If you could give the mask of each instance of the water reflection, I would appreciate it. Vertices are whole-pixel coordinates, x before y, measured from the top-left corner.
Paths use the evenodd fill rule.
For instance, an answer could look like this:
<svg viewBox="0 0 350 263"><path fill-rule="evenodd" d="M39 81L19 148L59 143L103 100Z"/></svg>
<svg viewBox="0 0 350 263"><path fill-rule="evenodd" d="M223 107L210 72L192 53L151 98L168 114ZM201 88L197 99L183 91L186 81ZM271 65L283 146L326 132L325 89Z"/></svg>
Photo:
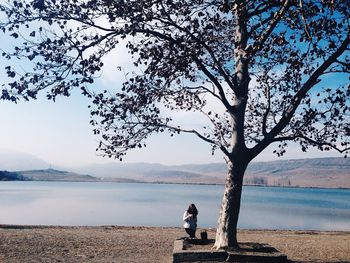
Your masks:
<svg viewBox="0 0 350 263"><path fill-rule="evenodd" d="M58 225L126 225L163 226L182 226L182 215L189 203L195 203L199 209L199 227L216 227L217 219L223 191L223 186L206 185L173 185L139 184L87 183L28 182L0 182L0 224L35 224ZM245 187L243 193L239 227L243 228L266 229L304 229L327 230L350 230L350 190L309 189Z"/></svg>

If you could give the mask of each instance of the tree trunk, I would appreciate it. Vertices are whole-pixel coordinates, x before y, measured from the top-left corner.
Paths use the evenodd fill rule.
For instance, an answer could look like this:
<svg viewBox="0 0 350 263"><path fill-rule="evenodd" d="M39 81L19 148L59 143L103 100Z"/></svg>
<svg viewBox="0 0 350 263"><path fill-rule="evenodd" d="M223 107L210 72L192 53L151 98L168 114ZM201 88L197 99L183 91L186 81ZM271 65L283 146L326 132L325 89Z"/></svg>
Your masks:
<svg viewBox="0 0 350 263"><path fill-rule="evenodd" d="M240 158L241 160L230 161L228 165L228 171L226 181L225 190L220 211L217 230L215 243L214 248L218 249L225 248L234 248L238 247L237 236L237 226L240 208L242 188L243 182L243 177L248 163Z"/></svg>

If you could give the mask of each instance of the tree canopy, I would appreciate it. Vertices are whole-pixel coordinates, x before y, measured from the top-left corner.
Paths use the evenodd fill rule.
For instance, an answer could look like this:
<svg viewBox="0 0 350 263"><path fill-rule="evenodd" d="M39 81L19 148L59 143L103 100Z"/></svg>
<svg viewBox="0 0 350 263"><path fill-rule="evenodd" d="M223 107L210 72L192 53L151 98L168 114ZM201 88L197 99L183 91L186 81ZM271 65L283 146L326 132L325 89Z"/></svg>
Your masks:
<svg viewBox="0 0 350 263"><path fill-rule="evenodd" d="M22 43L15 46L13 51L3 50L2 55L10 60L5 68L8 77L15 80L2 87L1 99L36 98L38 92L45 89L49 98L55 98L58 94L69 95L71 88L80 88L84 95L91 96L95 105L92 111L96 133L101 133L103 139L100 147L107 155L121 157L130 148L143 147L149 134L166 130L172 133L184 132L193 133L212 145L213 149L220 148L227 155L230 151L233 125L231 119L235 109L234 99L241 98L247 101L244 128L245 142L259 154L260 149L273 142L280 142L276 153L281 156L285 151L286 141L298 141L304 151L310 144L322 150L335 149L343 153L349 147L349 88L348 84L349 62L349 1L184 1L131 1L92 0L88 1L51 0L21 1L16 0L0 5L7 18L1 21L1 30ZM124 43L133 56L134 64L141 69L128 75L122 87L115 87L114 93L93 91L88 89L103 68L103 58L120 43ZM207 124L199 129L186 129L173 122L168 110L198 112L205 116ZM32 61L33 71L20 72L12 64L13 58ZM221 104L220 110L210 106L215 100ZM322 85L322 81L328 78L332 81ZM246 82L250 85L245 89L242 82Z"/></svg>

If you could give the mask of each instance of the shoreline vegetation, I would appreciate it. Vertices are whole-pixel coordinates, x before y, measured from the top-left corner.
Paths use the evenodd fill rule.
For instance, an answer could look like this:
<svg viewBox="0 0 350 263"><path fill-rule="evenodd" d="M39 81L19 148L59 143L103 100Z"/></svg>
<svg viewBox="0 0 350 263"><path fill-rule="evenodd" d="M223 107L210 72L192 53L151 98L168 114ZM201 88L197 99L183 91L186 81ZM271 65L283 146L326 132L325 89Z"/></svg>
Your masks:
<svg viewBox="0 0 350 263"><path fill-rule="evenodd" d="M186 236L183 229L174 227L112 226L47 226L41 225L37 226L23 225L0 225L0 262L8 263L15 262L115 262L122 263L131 262L162 263L171 262L172 258L173 243L176 239ZM268 243L287 255L290 262L350 262L350 231L316 231L310 230L306 231L284 230L252 230L242 229L238 231L238 242L253 242ZM197 236L201 230L207 231L209 238L215 238L215 229L198 229Z"/></svg>
<svg viewBox="0 0 350 263"><path fill-rule="evenodd" d="M216 185L223 186L226 184L222 183L201 183L189 182L191 183L183 182L167 182L157 181L153 182L143 181L129 181L107 180L91 180L87 181L81 180L33 180L29 179L23 180L1 180L0 178L0 182L18 181L35 182L49 182L55 183L60 182L87 183L110 183L133 184L157 184L180 185ZM349 190L350 188L350 187L344 187L338 186L338 187L304 186L282 185L274 185L254 184L245 184L242 186L259 187L270 187L287 188L285 189L292 188L315 189L330 189Z"/></svg>

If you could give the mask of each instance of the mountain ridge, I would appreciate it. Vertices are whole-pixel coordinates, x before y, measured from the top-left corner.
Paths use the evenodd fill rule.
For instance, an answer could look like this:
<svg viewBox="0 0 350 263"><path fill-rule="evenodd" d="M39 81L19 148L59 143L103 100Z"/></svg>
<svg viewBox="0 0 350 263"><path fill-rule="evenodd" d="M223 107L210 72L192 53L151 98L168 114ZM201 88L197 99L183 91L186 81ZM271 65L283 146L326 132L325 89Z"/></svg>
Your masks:
<svg viewBox="0 0 350 263"><path fill-rule="evenodd" d="M59 168L14 170L17 174L28 180L61 181L97 181L130 182L165 183L217 184L224 184L227 171L226 163L189 164L177 165L166 165L158 163L113 163L90 165L78 168L64 169ZM350 188L350 159L337 157L324 157L322 158L310 158L283 160L278 160L266 162L254 162L250 163L247 169L244 184L249 185L286 186L303 187ZM1 166L0 161L0 170L8 170Z"/></svg>
<svg viewBox="0 0 350 263"><path fill-rule="evenodd" d="M339 187L350 188L350 159L337 157L325 157L321 158L311 158L282 160L278 160L267 162L253 162L248 166L245 177L245 184L252 185L283 186L318 187ZM141 163L111 163L107 165L86 166L77 171L105 178L131 178L138 181L146 182L179 183L195 183L224 184L227 171L226 165L222 163L196 164L172 165Z"/></svg>

